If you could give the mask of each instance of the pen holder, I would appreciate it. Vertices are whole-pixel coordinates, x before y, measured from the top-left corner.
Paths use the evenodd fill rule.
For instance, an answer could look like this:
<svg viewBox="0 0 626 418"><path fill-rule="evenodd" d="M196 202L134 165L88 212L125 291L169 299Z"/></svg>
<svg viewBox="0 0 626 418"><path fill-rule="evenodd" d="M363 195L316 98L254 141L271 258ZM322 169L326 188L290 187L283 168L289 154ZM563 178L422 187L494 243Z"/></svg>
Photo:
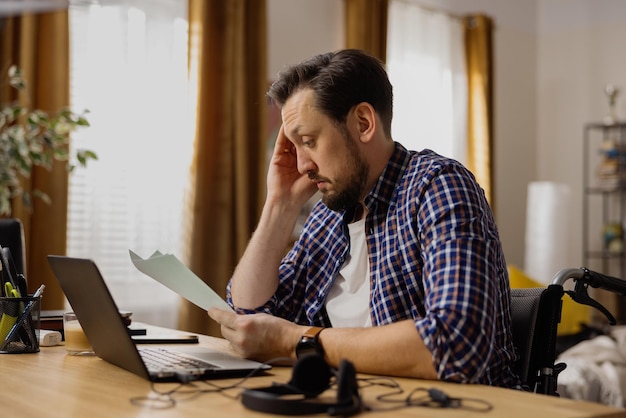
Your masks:
<svg viewBox="0 0 626 418"><path fill-rule="evenodd" d="M40 312L41 314L41 297L23 297L19 298L11 297L0 297L0 354L15 353L30 353L39 352Z"/></svg>

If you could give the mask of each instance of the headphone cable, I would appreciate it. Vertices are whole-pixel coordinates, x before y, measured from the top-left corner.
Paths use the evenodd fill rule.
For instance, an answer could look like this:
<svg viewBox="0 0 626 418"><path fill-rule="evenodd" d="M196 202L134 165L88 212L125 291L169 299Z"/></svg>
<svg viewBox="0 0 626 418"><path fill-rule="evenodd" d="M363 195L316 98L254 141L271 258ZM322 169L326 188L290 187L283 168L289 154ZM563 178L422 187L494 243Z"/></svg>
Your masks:
<svg viewBox="0 0 626 418"><path fill-rule="evenodd" d="M266 365L272 365L278 363L294 363L292 358L279 357L270 360L261 364L256 368L234 383L229 385L223 386L218 385L209 380L203 379L190 379L187 374L178 376L179 380L174 387L167 390L161 390L156 386L170 383L165 383L151 382L151 394L133 397L132 396L129 400L132 405L154 409L169 409L175 407L177 403L184 399L177 399L179 395L189 395L183 400L192 400L203 394L210 393L219 393L232 399L238 399L242 393L239 393L235 396L231 396L225 391L238 388L243 388L242 386L247 380L263 370ZM189 388L198 383L202 383L210 387L208 388Z"/></svg>

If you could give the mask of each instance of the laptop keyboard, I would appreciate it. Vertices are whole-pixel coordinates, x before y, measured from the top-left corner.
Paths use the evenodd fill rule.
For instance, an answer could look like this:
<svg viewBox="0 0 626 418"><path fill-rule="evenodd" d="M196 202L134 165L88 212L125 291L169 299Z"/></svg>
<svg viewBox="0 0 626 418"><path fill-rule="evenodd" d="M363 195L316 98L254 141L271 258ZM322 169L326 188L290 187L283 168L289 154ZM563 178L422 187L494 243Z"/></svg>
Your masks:
<svg viewBox="0 0 626 418"><path fill-rule="evenodd" d="M204 361L187 357L177 352L160 348L142 348L139 350L148 370L170 370L193 369L213 369L217 367L214 364Z"/></svg>

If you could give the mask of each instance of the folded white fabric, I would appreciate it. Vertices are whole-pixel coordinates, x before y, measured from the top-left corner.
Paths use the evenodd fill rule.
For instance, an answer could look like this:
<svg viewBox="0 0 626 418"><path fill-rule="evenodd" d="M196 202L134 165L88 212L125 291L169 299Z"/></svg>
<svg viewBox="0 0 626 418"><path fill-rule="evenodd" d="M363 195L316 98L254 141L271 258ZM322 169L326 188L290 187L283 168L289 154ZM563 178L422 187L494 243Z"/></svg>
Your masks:
<svg viewBox="0 0 626 418"><path fill-rule="evenodd" d="M624 393L626 389L626 357L616 340L608 336L601 336L582 342L565 351L558 357L557 362L563 362L567 364L567 368L558 375L558 390L561 396L574 399L592 401L618 407L624 407ZM619 339L626 339L626 331L619 335Z"/></svg>

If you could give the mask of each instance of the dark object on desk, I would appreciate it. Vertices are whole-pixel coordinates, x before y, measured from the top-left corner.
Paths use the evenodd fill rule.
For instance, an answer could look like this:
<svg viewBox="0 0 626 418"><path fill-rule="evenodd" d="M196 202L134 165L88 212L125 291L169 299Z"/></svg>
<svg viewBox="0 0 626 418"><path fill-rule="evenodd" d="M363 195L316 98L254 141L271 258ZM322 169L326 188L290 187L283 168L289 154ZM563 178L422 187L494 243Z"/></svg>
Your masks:
<svg viewBox="0 0 626 418"><path fill-rule="evenodd" d="M42 310L41 312L40 323L41 329L47 330L60 331L63 335L63 310Z"/></svg>
<svg viewBox="0 0 626 418"><path fill-rule="evenodd" d="M163 334L153 335L148 334L144 335L132 335L133 342L137 344L199 344L199 339L197 335L187 334L170 334L172 335Z"/></svg>
<svg viewBox="0 0 626 418"><path fill-rule="evenodd" d="M138 328L130 327L129 325L128 330L130 335L133 336L144 336L147 334L147 330L144 328Z"/></svg>
<svg viewBox="0 0 626 418"><path fill-rule="evenodd" d="M120 316L122 320L122 321L127 327L131 325L132 321L131 316L132 316L132 312L128 311L119 311Z"/></svg>
<svg viewBox="0 0 626 418"><path fill-rule="evenodd" d="M15 218L2 218L0 221L0 246L9 248L12 255L17 273L26 274L26 264L23 227L20 220Z"/></svg>
<svg viewBox="0 0 626 418"><path fill-rule="evenodd" d="M359 394L354 365L346 359L342 360L338 370L333 370L320 355L310 354L300 358L294 366L291 380L286 384L276 384L267 387L252 389L245 389L242 393L241 397L243 405L249 409L273 414L286 415L304 415L324 413L333 416L349 416L361 412L363 405ZM337 398L335 403L327 403L313 399L331 387L332 376L336 376L337 390Z"/></svg>

